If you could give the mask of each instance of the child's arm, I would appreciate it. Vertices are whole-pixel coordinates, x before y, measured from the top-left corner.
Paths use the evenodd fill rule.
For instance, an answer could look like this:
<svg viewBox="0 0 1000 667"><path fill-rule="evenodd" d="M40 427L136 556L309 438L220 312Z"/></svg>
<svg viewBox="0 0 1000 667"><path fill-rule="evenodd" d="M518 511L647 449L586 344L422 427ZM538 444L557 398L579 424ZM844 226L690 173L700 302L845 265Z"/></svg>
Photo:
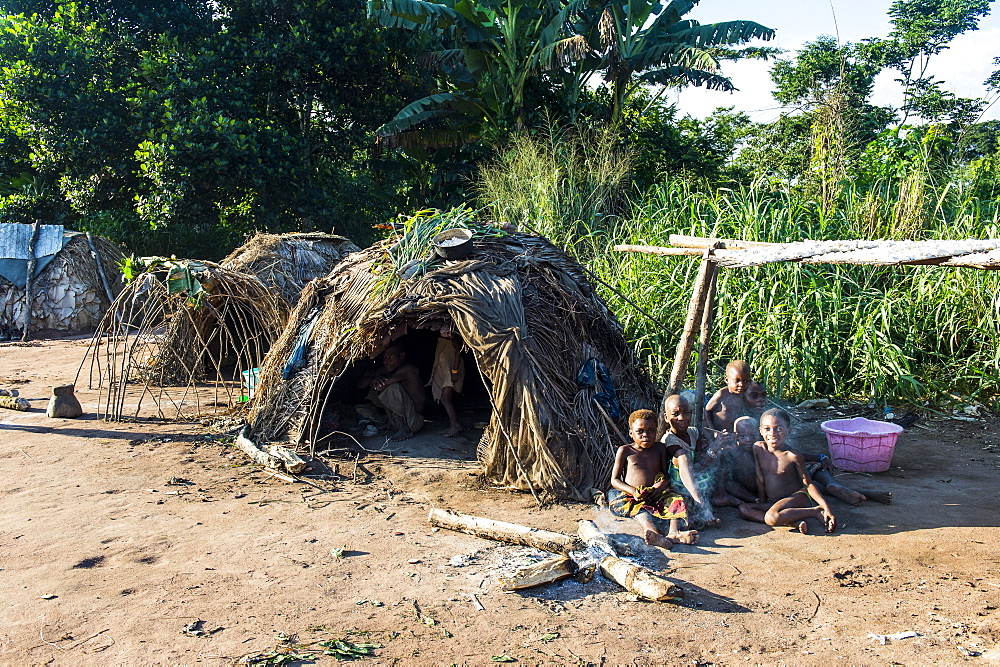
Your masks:
<svg viewBox="0 0 1000 667"><path fill-rule="evenodd" d="M762 503L767 502L765 480L762 468L759 459L760 448L756 443L752 449L754 457L756 484L757 488L758 502Z"/></svg>
<svg viewBox="0 0 1000 667"><path fill-rule="evenodd" d="M712 397L706 405L704 412L704 426L717 431L721 430L717 425L715 419L715 413L721 401L723 389L719 389Z"/></svg>
<svg viewBox="0 0 1000 667"><path fill-rule="evenodd" d="M683 485L696 503L700 505L706 504L692 474L692 465L688 453L683 451L679 451L672 461L677 465L678 471Z"/></svg>
<svg viewBox="0 0 1000 667"><path fill-rule="evenodd" d="M826 500L812 480L805 468L805 464L803 455L797 451L793 451L796 466L801 479L802 485L824 512L828 516L832 517L833 515Z"/></svg>
<svg viewBox="0 0 1000 667"><path fill-rule="evenodd" d="M627 466L627 446L620 446L617 452L612 472L612 478L611 483L612 487L618 490L631 495L635 497L636 489L624 481L624 478Z"/></svg>

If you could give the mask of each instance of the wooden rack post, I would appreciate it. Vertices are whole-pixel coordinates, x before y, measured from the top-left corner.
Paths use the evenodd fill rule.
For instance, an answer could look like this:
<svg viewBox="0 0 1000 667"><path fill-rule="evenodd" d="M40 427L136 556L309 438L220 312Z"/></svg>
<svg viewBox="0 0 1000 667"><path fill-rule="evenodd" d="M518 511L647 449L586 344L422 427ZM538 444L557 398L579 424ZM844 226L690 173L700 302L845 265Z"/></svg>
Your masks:
<svg viewBox="0 0 1000 667"><path fill-rule="evenodd" d="M663 398L664 406L668 397L679 392L683 381L694 345L703 317L703 313L712 279L716 270L716 263L711 258L711 249L707 249L705 253L696 278L685 322L684 329L677 345L674 362L668 384Z"/></svg>
<svg viewBox="0 0 1000 667"><path fill-rule="evenodd" d="M692 423L701 433L703 430L705 400L709 352L715 311L715 298L718 280L718 266L713 262L701 321L696 372L696 384L694 405L692 405Z"/></svg>

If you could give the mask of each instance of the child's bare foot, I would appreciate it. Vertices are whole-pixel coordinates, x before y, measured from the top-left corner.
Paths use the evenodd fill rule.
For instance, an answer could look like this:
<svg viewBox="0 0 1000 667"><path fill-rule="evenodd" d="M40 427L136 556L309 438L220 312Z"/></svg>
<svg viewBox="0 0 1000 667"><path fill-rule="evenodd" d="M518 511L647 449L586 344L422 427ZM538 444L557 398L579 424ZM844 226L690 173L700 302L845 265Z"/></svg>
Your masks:
<svg viewBox="0 0 1000 667"><path fill-rule="evenodd" d="M690 530L686 531L679 531L667 534L667 537L675 543L687 544L692 545L697 543L699 535L698 530Z"/></svg>
<svg viewBox="0 0 1000 667"><path fill-rule="evenodd" d="M465 429L460 425L455 425L441 432L442 437L452 437L456 436L461 433Z"/></svg>
<svg viewBox="0 0 1000 667"><path fill-rule="evenodd" d="M674 544L673 540L653 530L645 530L645 542L650 545L664 548L670 550Z"/></svg>
<svg viewBox="0 0 1000 667"><path fill-rule="evenodd" d="M393 435L389 439L390 441L395 442L403 441L412 437L413 437L413 433L409 429L402 427Z"/></svg>
<svg viewBox="0 0 1000 667"><path fill-rule="evenodd" d="M799 522L797 526L797 530L802 534L808 534L809 528L807 522L803 520Z"/></svg>

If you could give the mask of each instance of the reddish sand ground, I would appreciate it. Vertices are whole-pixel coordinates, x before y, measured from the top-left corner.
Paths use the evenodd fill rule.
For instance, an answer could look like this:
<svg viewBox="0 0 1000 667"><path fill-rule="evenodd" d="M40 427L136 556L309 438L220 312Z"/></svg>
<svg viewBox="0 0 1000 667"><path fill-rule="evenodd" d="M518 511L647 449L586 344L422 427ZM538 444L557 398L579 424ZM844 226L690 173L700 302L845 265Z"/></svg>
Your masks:
<svg viewBox="0 0 1000 667"><path fill-rule="evenodd" d="M339 462L340 477L326 494L303 484L285 483L256 470L207 428L197 423L110 423L93 420L98 394L85 389L77 392L88 414L78 420L50 420L43 414L51 386L71 381L84 351L83 339L62 339L30 346L0 345L0 387L16 388L33 403L30 413L0 413L0 455L4 480L0 501L0 664L133 665L158 664L228 664L279 648L332 665L317 642L338 639L381 644L370 663L492 665L506 656L522 664L905 664L1000 661L1000 539L997 486L1000 475L1000 430L993 423L944 421L902 435L891 472L874 477L843 475L845 482L892 490L895 504L851 507L832 501L843 527L834 534L803 535L742 522L733 510L722 510L723 526L704 533L700 545L642 555L687 591L682 603L636 602L608 581L565 582L518 594L500 592L497 574L531 558L529 551L427 526L426 510L437 506L572 533L579 518L595 518L594 508L573 503L538 508L530 496L480 485L472 443L424 434L386 454ZM802 447L819 447L816 422L807 422ZM920 636L881 643L869 635L914 631ZM606 529L634 533L632 525L596 515ZM205 636L191 636L181 631L195 621Z"/></svg>

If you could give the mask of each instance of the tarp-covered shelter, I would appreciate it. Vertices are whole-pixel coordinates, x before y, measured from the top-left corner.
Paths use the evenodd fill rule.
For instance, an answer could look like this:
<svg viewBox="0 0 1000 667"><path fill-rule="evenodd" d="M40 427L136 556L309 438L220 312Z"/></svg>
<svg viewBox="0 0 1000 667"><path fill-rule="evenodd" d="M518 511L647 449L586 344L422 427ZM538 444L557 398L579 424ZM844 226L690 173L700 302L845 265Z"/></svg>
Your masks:
<svg viewBox="0 0 1000 667"><path fill-rule="evenodd" d="M309 447L322 437L322 413L333 388L353 364L375 357L391 342L413 331L449 323L470 349L490 396L492 417L478 449L487 480L539 494L590 500L592 491L606 485L619 437L613 433L612 419L623 425L630 410L656 406L655 390L623 335L622 327L593 288L581 266L542 237L476 230L471 254L464 259L448 261L425 255L427 240L414 243L410 230L346 258L330 275L307 286L286 327L262 365L250 417L252 438L258 442L288 442ZM410 245L421 259L407 261L399 248Z"/></svg>
<svg viewBox="0 0 1000 667"><path fill-rule="evenodd" d="M324 276L347 255L360 249L346 237L326 233L310 232L312 233L257 234L225 258L220 264L224 268L254 275L263 283L275 289L290 306L296 303L299 295L307 283L315 278Z"/></svg>
<svg viewBox="0 0 1000 667"><path fill-rule="evenodd" d="M91 329L97 326L122 286L117 265L124 252L121 248L106 239L64 229L62 225L39 225L32 252L33 224L0 223L0 328L10 335L22 331L25 313L25 293L30 255L34 254L35 262L31 283L32 292L29 333L45 329L76 331Z"/></svg>

